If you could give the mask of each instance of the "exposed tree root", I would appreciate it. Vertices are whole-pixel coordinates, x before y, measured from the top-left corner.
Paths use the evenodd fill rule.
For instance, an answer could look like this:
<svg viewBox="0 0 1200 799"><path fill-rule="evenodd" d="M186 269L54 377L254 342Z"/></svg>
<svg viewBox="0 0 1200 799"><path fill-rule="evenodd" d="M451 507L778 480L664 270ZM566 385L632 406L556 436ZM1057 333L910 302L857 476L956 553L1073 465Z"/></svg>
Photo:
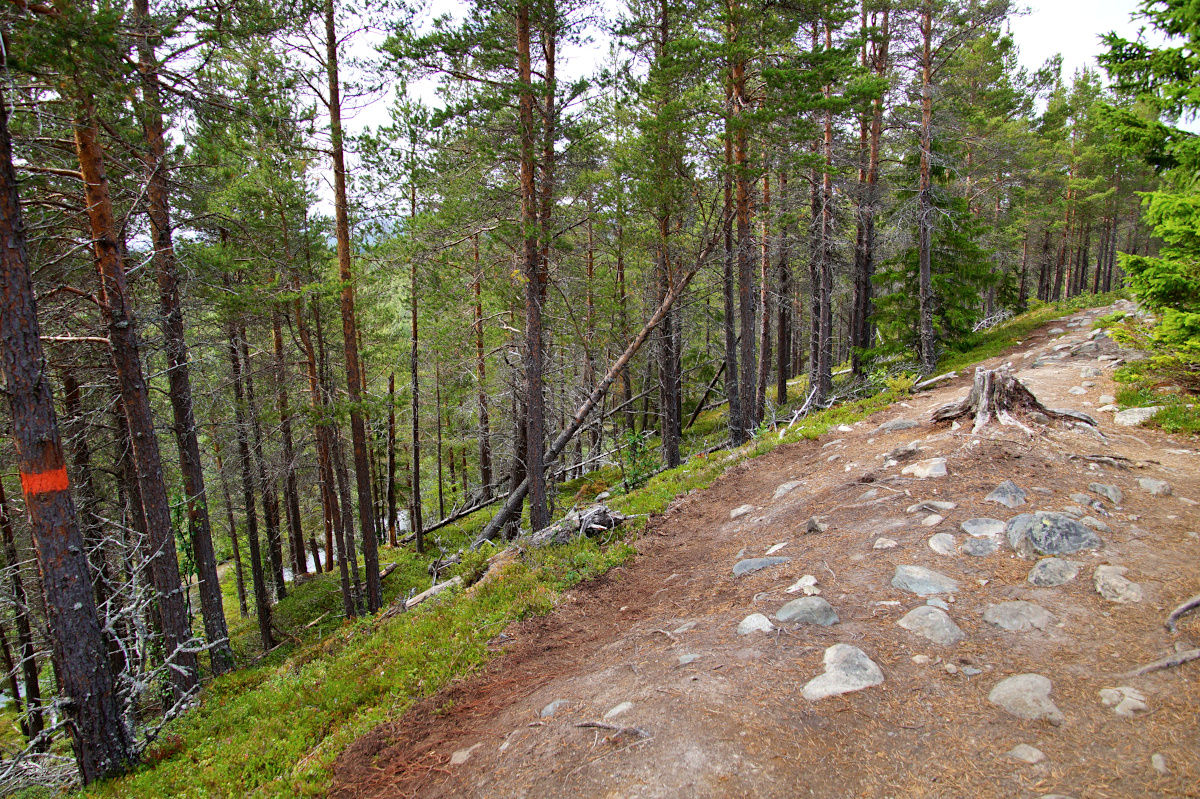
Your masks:
<svg viewBox="0 0 1200 799"><path fill-rule="evenodd" d="M1175 653L1128 673L1125 677L1139 677L1157 671L1182 665L1195 660L1200 660L1200 649L1192 649Z"/></svg>
<svg viewBox="0 0 1200 799"><path fill-rule="evenodd" d="M1037 412L1053 418L1069 418L1095 426L1097 421L1082 412L1046 408L1007 368L988 370L980 367L975 370L973 386L968 396L961 402L949 403L936 408L930 416L932 422L951 420L974 414L974 425L971 432L975 435L993 419L1003 426L1015 426L1031 436L1036 432L1013 416L1014 411L1028 414Z"/></svg>
<svg viewBox="0 0 1200 799"><path fill-rule="evenodd" d="M1179 618L1187 613L1200 607L1200 594L1187 600L1170 613L1165 623L1167 630L1172 633L1176 633L1176 622Z"/></svg>

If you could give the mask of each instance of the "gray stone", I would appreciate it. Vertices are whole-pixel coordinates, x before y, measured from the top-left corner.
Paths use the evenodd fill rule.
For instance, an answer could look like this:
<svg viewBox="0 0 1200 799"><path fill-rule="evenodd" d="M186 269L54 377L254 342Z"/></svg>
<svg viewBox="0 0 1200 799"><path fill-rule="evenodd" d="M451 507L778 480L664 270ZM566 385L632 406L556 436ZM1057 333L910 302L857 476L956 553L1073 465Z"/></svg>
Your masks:
<svg viewBox="0 0 1200 799"><path fill-rule="evenodd" d="M856 647L840 643L827 648L824 654L825 673L809 681L802 690L803 698L814 702L824 698L843 694L882 684L885 680L882 671L864 652Z"/></svg>
<svg viewBox="0 0 1200 799"><path fill-rule="evenodd" d="M1061 512L1076 518L1082 517L1085 513L1083 508L1076 505L1066 505L1061 508Z"/></svg>
<svg viewBox="0 0 1200 799"><path fill-rule="evenodd" d="M998 538L984 537L967 539L960 548L963 553L971 556L980 557L985 557L994 554L999 548L1000 544Z"/></svg>
<svg viewBox="0 0 1200 799"><path fill-rule="evenodd" d="M1035 486L1031 490L1035 492L1047 496L1053 496L1053 490L1046 487Z"/></svg>
<svg viewBox="0 0 1200 799"><path fill-rule="evenodd" d="M1116 715L1127 717L1133 717L1137 712L1147 710L1148 706L1145 701L1145 696L1137 689L1127 686L1118 686L1120 687L1100 689L1099 695L1104 705L1113 708Z"/></svg>
<svg viewBox="0 0 1200 799"><path fill-rule="evenodd" d="M985 497L985 501L994 502L1001 504L1009 508L1014 508L1025 504L1027 495L1025 491L1019 487L1011 480L1005 480L998 487Z"/></svg>
<svg viewBox="0 0 1200 799"><path fill-rule="evenodd" d="M1081 378L1085 379L1101 377L1103 373L1101 370L1093 366L1082 367L1080 374Z"/></svg>
<svg viewBox="0 0 1200 799"><path fill-rule="evenodd" d="M898 542L891 538L881 537L874 542L873 549L879 550L890 549L894 548L898 546Z"/></svg>
<svg viewBox="0 0 1200 799"><path fill-rule="evenodd" d="M927 500L909 506L906 513L915 513L921 511L925 511L933 513L955 509L958 503L947 501Z"/></svg>
<svg viewBox="0 0 1200 799"><path fill-rule="evenodd" d="M766 632L770 632L776 629L766 616L760 613L755 613L748 616L739 623L737 630L737 635L747 635L757 631Z"/></svg>
<svg viewBox="0 0 1200 799"><path fill-rule="evenodd" d="M1086 507L1097 508L1103 507L1100 501L1086 494L1078 493L1074 493L1069 496L1072 500Z"/></svg>
<svg viewBox="0 0 1200 799"><path fill-rule="evenodd" d="M1108 394L1103 394L1098 397L1097 402L1101 405L1106 406L1115 404L1116 400L1115 396Z"/></svg>
<svg viewBox="0 0 1200 799"><path fill-rule="evenodd" d="M1168 496L1172 494L1173 488L1167 481L1153 478L1139 478L1138 482L1140 487L1154 496Z"/></svg>
<svg viewBox="0 0 1200 799"><path fill-rule="evenodd" d="M1055 621L1055 617L1039 605L1021 600L1017 600L991 605L984 611L983 618L987 623L1008 631L1022 631L1032 629L1044 629Z"/></svg>
<svg viewBox="0 0 1200 799"><path fill-rule="evenodd" d="M1048 335L1061 335L1065 333L1064 329L1060 327L1056 327L1048 330Z"/></svg>
<svg viewBox="0 0 1200 799"><path fill-rule="evenodd" d="M1050 424L1051 418L1045 414L1039 411L1034 411L1028 414L1028 419L1037 424L1044 426Z"/></svg>
<svg viewBox="0 0 1200 799"><path fill-rule="evenodd" d="M808 596L786 603L775 615L776 619L783 623L802 623L829 626L839 623L838 615L826 600L818 596Z"/></svg>
<svg viewBox="0 0 1200 799"><path fill-rule="evenodd" d="M829 525L821 520L823 518L821 517L814 516L809 518L806 524L806 533L822 533L828 530Z"/></svg>
<svg viewBox="0 0 1200 799"><path fill-rule="evenodd" d="M984 517L968 519L960 524L960 528L969 535L976 537L997 537L1004 533L1006 525L1005 521Z"/></svg>
<svg viewBox="0 0 1200 799"><path fill-rule="evenodd" d="M1018 744L1011 750L1006 755L1012 759L1032 765L1040 762L1046 759L1046 755L1035 747L1025 744Z"/></svg>
<svg viewBox="0 0 1200 799"><path fill-rule="evenodd" d="M1075 561L1051 557L1040 560L1031 570L1027 578L1027 582L1040 587L1055 587L1071 581L1078 575L1081 564Z"/></svg>
<svg viewBox="0 0 1200 799"><path fill-rule="evenodd" d="M1032 558L1038 555L1050 555L1073 554L1082 550L1097 549L1102 545L1102 541L1094 531L1064 514L1040 511L1032 514L1022 514L1010 520L1006 528L1007 539L1011 547L1023 557Z"/></svg>
<svg viewBox="0 0 1200 799"><path fill-rule="evenodd" d="M694 662L700 658L700 654L685 654L678 657L678 665L683 666Z"/></svg>
<svg viewBox="0 0 1200 799"><path fill-rule="evenodd" d="M791 558L782 556L775 556L771 557L752 558L739 561L733 568L733 575L737 577L772 566L790 562Z"/></svg>
<svg viewBox="0 0 1200 799"><path fill-rule="evenodd" d="M921 520L921 525L927 527L933 527L941 523L945 519L941 514L932 514Z"/></svg>
<svg viewBox="0 0 1200 799"><path fill-rule="evenodd" d="M1107 600L1123 604L1141 602L1144 597L1143 591L1140 585L1131 581L1124 577L1128 568L1112 565L1104 565L1096 568L1094 575L1094 583L1096 591Z"/></svg>
<svg viewBox="0 0 1200 799"><path fill-rule="evenodd" d="M917 427L919 423L913 420L900 417L881 424L874 432L875 433L900 431Z"/></svg>
<svg viewBox="0 0 1200 799"><path fill-rule="evenodd" d="M773 496L773 500L779 500L793 490L801 485L801 481L797 480L782 483L775 491Z"/></svg>
<svg viewBox="0 0 1200 799"><path fill-rule="evenodd" d="M754 506L750 504L745 504L730 510L730 519L734 520L739 518L754 511Z"/></svg>
<svg viewBox="0 0 1200 799"><path fill-rule="evenodd" d="M1084 395L1088 393L1086 388L1079 386L1075 386L1068 389L1068 393L1074 395Z"/></svg>
<svg viewBox="0 0 1200 799"><path fill-rule="evenodd" d="M1100 532L1106 533L1110 532L1110 527L1102 521L1090 516L1084 516L1079 519L1079 522Z"/></svg>
<svg viewBox="0 0 1200 799"><path fill-rule="evenodd" d="M932 536L928 541L928 545L935 553L948 556L956 554L956 541L953 535L946 533L939 533Z"/></svg>
<svg viewBox="0 0 1200 799"><path fill-rule="evenodd" d="M1157 413L1163 409L1163 406L1144 407L1132 408L1117 412L1114 416L1113 421L1115 425L1131 427L1137 426L1154 417Z"/></svg>
<svg viewBox="0 0 1200 799"><path fill-rule="evenodd" d="M1160 753L1154 753L1151 757L1151 766L1159 775L1166 775L1168 772L1165 756Z"/></svg>
<svg viewBox="0 0 1200 799"><path fill-rule="evenodd" d="M913 441L906 444L896 446L889 454L890 457L898 462L910 459L916 455L920 450L919 441Z"/></svg>
<svg viewBox="0 0 1200 799"><path fill-rule="evenodd" d="M902 474L910 474L919 479L942 477L947 475L946 463L946 458L939 457L916 462L905 467L901 471Z"/></svg>
<svg viewBox="0 0 1200 799"><path fill-rule="evenodd" d="M943 593L952 593L958 589L958 581L938 572L919 566L897 565L892 582L893 587L913 593L923 597Z"/></svg>
<svg viewBox="0 0 1200 799"><path fill-rule="evenodd" d="M1123 498L1123 491L1116 485L1093 482L1088 484L1088 490L1110 501L1115 505L1121 505Z"/></svg>
<svg viewBox="0 0 1200 799"><path fill-rule="evenodd" d="M942 609L944 611L949 612L950 608L948 603L944 600L936 597L933 597L926 600L926 605Z"/></svg>
<svg viewBox="0 0 1200 799"><path fill-rule="evenodd" d="M603 717L604 720L608 720L616 717L628 711L634 707L633 703L629 701L624 701L615 706L605 713Z"/></svg>
<svg viewBox="0 0 1200 799"><path fill-rule="evenodd" d="M539 716L541 718L547 718L551 717L562 707L569 704L569 700L563 699L556 699L548 704L540 711Z"/></svg>
<svg viewBox="0 0 1200 799"><path fill-rule="evenodd" d="M933 642L943 646L951 646L965 639L965 635L959 627L955 624L944 610L933 606L925 605L914 608L897 622L898 626L922 636Z"/></svg>
<svg viewBox="0 0 1200 799"><path fill-rule="evenodd" d="M1061 725L1066 719L1049 697L1052 687L1051 680L1039 674L1021 674L1004 679L993 688L988 697L991 703L1018 717L1033 721L1045 720L1056 726Z"/></svg>

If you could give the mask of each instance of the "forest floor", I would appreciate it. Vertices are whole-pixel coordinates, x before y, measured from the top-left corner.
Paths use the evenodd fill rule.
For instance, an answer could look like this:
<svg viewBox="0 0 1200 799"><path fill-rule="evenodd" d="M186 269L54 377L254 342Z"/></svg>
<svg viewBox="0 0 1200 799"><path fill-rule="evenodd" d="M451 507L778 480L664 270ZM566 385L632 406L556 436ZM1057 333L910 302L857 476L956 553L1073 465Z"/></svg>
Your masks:
<svg viewBox="0 0 1200 799"><path fill-rule="evenodd" d="M1010 363L1047 407L1077 409L1097 417L1102 437L1072 425L1048 424L1032 439L1014 428L989 426L978 436L928 421L930 409L966 395L969 373L858 422L735 466L708 488L679 498L637 539L635 559L569 591L552 614L515 623L491 642L498 655L473 676L456 681L353 743L337 761L331 797L719 797L750 796L1091 797L1200 795L1200 663L1127 677L1138 667L1200 642L1200 612L1185 616L1172 636L1162 622L1175 606L1200 592L1200 461L1196 440L1113 423L1113 413L1096 411L1101 394L1114 394L1110 341L1096 352L1077 352L1103 308L1047 324L984 366ZM1065 510L1097 521L1103 546L1066 557L1080 565L1076 578L1055 587L1037 587L1027 580L1035 561L1020 558L1005 542L991 555L939 554L928 545L935 533L969 541L959 523L981 516L1006 521L1021 512ZM957 589L928 598L944 605L965 638L944 647L896 623L928 599L891 585L897 566L925 566L957 581ZM879 667L883 683L813 702L801 690L822 672L826 650L837 643L857 647ZM990 692L1006 677L1033 673L1053 685L1041 721L1020 718L988 700ZM781 623L774 615L796 595L785 590L808 574L841 621L831 626ZM984 621L988 607L1019 600L1041 606L1036 627L1011 632ZM1141 590L1141 601L1110 602L1094 586L1097 566L1118 565ZM1145 706L1124 717L1102 702L1101 690L1120 686L1140 692ZM1005 479L1027 492L1025 504L1011 509L984 498ZM791 560L735 578L733 566L783 544L773 554ZM948 475L919 479L901 470L919 460L944 457ZM774 630L738 634L739 623L755 612L772 618ZM890 452L917 440L921 451L911 459L888 466ZM1158 497L1139 485L1142 478L1165 479L1174 492ZM1124 494L1116 503L1088 488L1095 483L1118 486ZM925 499L956 503L946 511L911 510ZM879 429L899 417L918 423L907 430ZM829 528L807 534L814 515ZM1080 377L1086 367L1098 368L1102 376ZM1097 504L1081 509L1081 493Z"/></svg>

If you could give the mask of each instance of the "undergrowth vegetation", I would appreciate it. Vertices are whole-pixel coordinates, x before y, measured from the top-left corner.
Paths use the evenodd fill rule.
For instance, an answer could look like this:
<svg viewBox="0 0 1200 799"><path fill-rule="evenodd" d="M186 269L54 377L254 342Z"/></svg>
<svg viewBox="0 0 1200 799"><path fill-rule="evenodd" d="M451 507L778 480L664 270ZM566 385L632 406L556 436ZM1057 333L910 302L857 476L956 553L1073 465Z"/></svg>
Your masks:
<svg viewBox="0 0 1200 799"><path fill-rule="evenodd" d="M169 726L146 764L133 774L90 789L88 795L106 797L286 797L323 795L328 789L335 759L351 741L385 720L398 718L414 702L435 692L451 680L474 672L498 650L488 645L509 623L552 611L563 591L629 560L635 553L634 543L651 515L663 512L676 497L706 487L730 467L789 443L815 439L832 427L861 420L907 395L912 380L892 378L891 387L766 430L736 450L707 451L725 435L722 408L702 412L687 433L685 452L693 453L681 467L642 476L641 486L621 492L622 467L612 464L559 487L559 502L586 501L613 486L609 505L632 518L604 539L580 539L566 546L535 550L500 568L500 573L466 589L455 589L406 613L347 621L342 619L336 571L296 584L274 612L282 644L265 656L257 649L253 617L238 618L232 568L223 579L235 651L242 669L209 682L199 706ZM422 557L407 549L381 548L381 561L398 565L384 582L386 606L429 585L428 558L465 549L491 516L483 510L431 536L432 554ZM1073 307L1045 306L980 335L976 350L951 357L943 366L953 369L995 355L1036 327ZM466 553L453 571L470 583L482 573L494 548L488 544L480 553ZM803 402L804 381L795 381L788 401ZM777 408L776 419L790 419L792 414ZM647 452L658 442L644 441Z"/></svg>

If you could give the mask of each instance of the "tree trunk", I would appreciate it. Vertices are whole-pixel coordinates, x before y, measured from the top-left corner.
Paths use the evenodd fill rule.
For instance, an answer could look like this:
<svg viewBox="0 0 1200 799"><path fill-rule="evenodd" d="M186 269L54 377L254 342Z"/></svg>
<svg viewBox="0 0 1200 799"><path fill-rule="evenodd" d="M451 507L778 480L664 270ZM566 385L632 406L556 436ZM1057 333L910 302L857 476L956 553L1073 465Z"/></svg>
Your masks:
<svg viewBox="0 0 1200 799"><path fill-rule="evenodd" d="M325 0L326 64L334 175L337 256L341 283L341 305L352 438L361 538L366 576L367 608L372 614L380 609L382 602L374 515L373 511L365 426L362 414L361 381L350 245L350 241L338 70L337 39L334 16L334 0ZM349 515L350 509L343 500L344 515Z"/></svg>
<svg viewBox="0 0 1200 799"><path fill-rule="evenodd" d="M919 344L922 373L928 375L936 369L938 358L933 318L935 300L932 283L932 267L933 205L931 175L932 145L932 4L926 0L921 10L920 29L922 38L921 81L920 171L918 205L919 287Z"/></svg>
<svg viewBox="0 0 1200 799"><path fill-rule="evenodd" d="M421 452L418 354L419 336L418 313L418 283L417 260L413 258L410 267L410 315L411 319L410 358L412 428L411 433L412 452L411 461L411 510L410 519L418 553L424 553L423 515L422 508L420 465ZM416 189L414 184L411 188L411 207L412 217L416 216Z"/></svg>
<svg viewBox="0 0 1200 799"><path fill-rule="evenodd" d="M240 617L245 618L249 613L245 584L243 564L240 554L240 549L230 490L225 476L220 449L220 441L214 424L212 431L212 439L217 471L227 515L227 520L233 553L236 586L239 603Z"/></svg>
<svg viewBox="0 0 1200 799"><path fill-rule="evenodd" d="M396 487L395 483L396 463L395 450L396 444L395 405L395 376L393 371L389 376L388 389L387 465L386 482L385 486L387 509L387 525L389 545L395 548L398 544L397 533Z"/></svg>
<svg viewBox="0 0 1200 799"><path fill-rule="evenodd" d="M770 182L769 174L764 165L764 172L762 180L762 197L760 209L761 227L760 293L761 329L760 358L758 368L754 415L755 426L761 425L765 415L767 388L771 362L771 315L769 226Z"/></svg>
<svg viewBox="0 0 1200 799"><path fill-rule="evenodd" d="M273 472L268 470L264 451L262 430L254 392L252 362L245 326L239 329L239 344L243 369L242 379L245 390L246 409L252 430L252 450L258 486L262 501L268 548L268 558L277 601L286 598L286 588L283 571L282 548L280 533L280 518L277 488Z"/></svg>
<svg viewBox="0 0 1200 799"><path fill-rule="evenodd" d="M244 511L246 515L246 537L248 542L255 608L263 651L268 651L276 645L271 628L271 605L267 590L260 549L257 514L255 508L254 485L249 426L243 381L243 369L238 331L235 323L229 322L227 331L235 401L235 419L243 492Z"/></svg>
<svg viewBox="0 0 1200 799"><path fill-rule="evenodd" d="M96 263L101 279L102 309L109 331L110 348L129 427L133 454L151 545L150 571L158 599L167 659L172 665L169 678L177 698L194 692L199 686L196 654L186 650L192 636L182 594L169 502L163 476L161 457L139 353L136 325L130 304L102 151L98 139L92 97L84 93L78 100L75 127L75 144L85 187L85 198Z"/></svg>
<svg viewBox="0 0 1200 799"><path fill-rule="evenodd" d="M528 0L519 0L517 7L516 32L517 72L521 87L519 95L521 209L523 230L522 269L525 280L526 309L524 354L526 445L526 470L529 481L530 522L533 529L540 529L550 523L542 458L545 435L545 414L543 381L544 341L542 306L546 279L545 264L538 251L539 213L538 194L535 182L535 130L533 84L531 56L530 7Z"/></svg>
<svg viewBox="0 0 1200 799"><path fill-rule="evenodd" d="M27 719L22 721L22 727L25 734L31 741L43 731L44 725L38 666L29 615L26 593L21 575L20 562L2 483L0 480L0 530L2 534L5 560L10 571L10 588L14 609L14 615L20 659L20 669L25 689L25 707L28 713ZM13 699L20 698L16 688L16 675L10 665L13 688ZM110 645L110 669L112 664Z"/></svg>
<svg viewBox="0 0 1200 799"><path fill-rule="evenodd" d="M723 271L723 299L726 364L725 390L729 405L728 415L732 446L739 446L747 440L747 432L743 425L738 363L739 354L738 337L735 328L737 306L735 298L736 290L734 272L735 255L733 233L734 210L733 205L733 167L732 82L727 80L725 96L726 104L724 145L725 165L723 177L723 207L722 226L724 250Z"/></svg>
<svg viewBox="0 0 1200 799"><path fill-rule="evenodd" d="M733 154L735 189L735 209L737 233L737 264L740 329L740 361L746 372L740 384L741 426L744 436L748 437L754 427L755 383L753 379L755 362L755 319L753 289L754 278L750 258L752 235L750 227L750 182L748 154L748 123L746 115L749 104L746 92L746 60L740 49L736 49L741 36L741 10L738 0L730 2L731 20L730 40L735 46L735 53L730 68L730 81L732 85L732 114L735 124L733 134Z"/></svg>
<svg viewBox="0 0 1200 799"><path fill-rule="evenodd" d="M0 355L12 419L12 431L24 497L42 576L48 627L63 694L69 699L64 708L82 783L116 776L127 770L134 760L130 733L123 724L91 589L83 538L78 526L55 417L50 383L47 378L21 214L4 98L0 93L0 279Z"/></svg>
<svg viewBox="0 0 1200 799"><path fill-rule="evenodd" d="M476 349L476 371L478 382L479 420L479 448L481 491L480 497L482 502L491 499L493 478L485 355L483 329L482 288L483 275L480 259L478 233L473 238L474 274L474 329Z"/></svg>
<svg viewBox="0 0 1200 799"><path fill-rule="evenodd" d="M170 203L161 98L154 43L150 36L148 0L136 0L134 13L145 26L138 42L139 64L143 85L143 125L147 147L145 159L149 173L146 196L157 274L164 341L167 359L169 392L188 513L190 539L196 563L199 593L212 671L216 676L234 668L217 571L207 499L193 407L188 356L170 216Z"/></svg>
<svg viewBox="0 0 1200 799"><path fill-rule="evenodd" d="M791 309L792 275L790 261L790 224L789 220L790 200L788 193L787 169L781 169L779 175L779 191L782 208L781 218L786 221L780 226L780 241L777 280L778 288L777 313L777 357L776 404L782 407L788 400L787 382L791 375L790 370L792 357L791 350L791 330L792 318Z"/></svg>
<svg viewBox="0 0 1200 799"><path fill-rule="evenodd" d="M295 464L294 444L287 392L287 374L282 331L282 317L278 303L272 303L271 312L273 337L276 392L276 409L279 416L282 444L281 454L284 471L284 500L289 543L294 575L302 575L308 573Z"/></svg>

